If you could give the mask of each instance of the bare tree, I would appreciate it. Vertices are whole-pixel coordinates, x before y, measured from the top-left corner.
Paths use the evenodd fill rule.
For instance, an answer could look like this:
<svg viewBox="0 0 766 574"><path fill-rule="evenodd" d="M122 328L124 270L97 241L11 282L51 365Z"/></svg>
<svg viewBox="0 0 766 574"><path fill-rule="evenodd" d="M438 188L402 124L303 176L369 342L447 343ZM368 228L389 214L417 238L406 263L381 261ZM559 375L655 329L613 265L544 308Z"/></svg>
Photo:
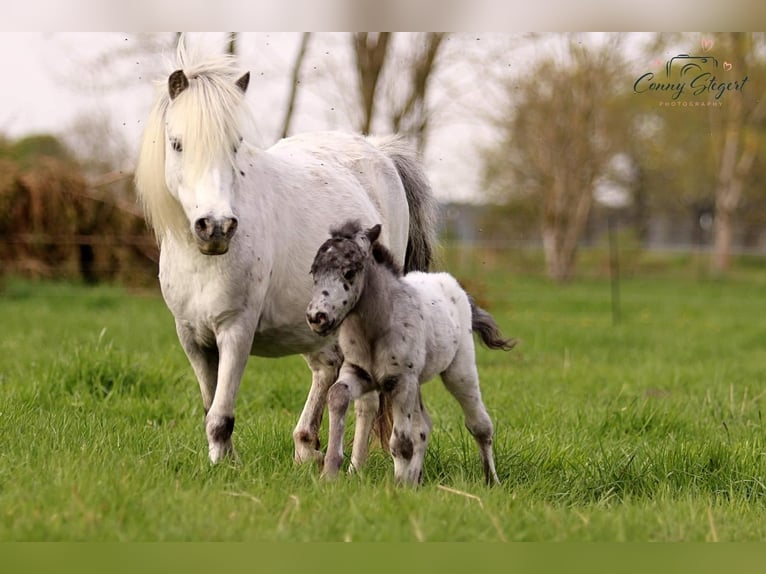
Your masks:
<svg viewBox="0 0 766 574"><path fill-rule="evenodd" d="M386 59L391 33L386 32L376 33L359 32L352 35L362 108L362 117L358 129L364 134L370 133L375 106L377 85Z"/></svg>
<svg viewBox="0 0 766 574"><path fill-rule="evenodd" d="M300 46L293 65L291 77L291 88L285 112L285 116L282 124L281 137L284 138L288 136L292 119L294 112L298 89L300 85L301 70L303 65L311 36L311 32L306 32L302 34Z"/></svg>
<svg viewBox="0 0 766 574"><path fill-rule="evenodd" d="M50 37L51 49L66 54L68 62L50 70L51 74L65 85L78 90L87 91L97 89L114 92L148 82L164 69L161 54L170 53L177 42L178 33L161 33L115 34L100 38L96 46L86 45L78 39L62 33L58 33Z"/></svg>
<svg viewBox="0 0 766 574"><path fill-rule="evenodd" d="M614 96L613 90L620 72L620 57L616 38L606 45L598 48L588 48L575 37L570 37L566 49L566 56L543 60L530 74L509 83L509 97L516 102L512 115L500 120L505 139L499 147L490 152L485 168L488 179L505 182L501 194L521 193L539 196L541 232L548 274L555 281L567 281L574 272L578 243L585 227L593 201L594 185L605 171L614 151L611 133L610 103Z"/></svg>
<svg viewBox="0 0 766 574"><path fill-rule="evenodd" d="M756 128L763 118L766 111L763 103L765 94L761 93L758 99L748 98L744 91L740 94L730 94L722 110L723 116L718 146L718 168L715 198L714 240L712 266L714 273L721 274L728 270L730 259L734 229L733 217L742 200L743 192L758 152L759 140ZM733 70L744 71L753 60L754 44L752 33L726 33L717 35L721 43L720 49L727 55L727 61Z"/></svg>
<svg viewBox="0 0 766 574"><path fill-rule="evenodd" d="M228 32L228 40L226 48L226 53L230 55L236 55L238 52L238 42L239 40L237 32Z"/></svg>
<svg viewBox="0 0 766 574"><path fill-rule="evenodd" d="M393 132L407 134L415 139L420 150L424 149L429 117L426 103L429 81L435 68L439 52L446 33L426 33L423 38L422 49L415 51L410 70L409 90L405 99L392 111L390 119Z"/></svg>

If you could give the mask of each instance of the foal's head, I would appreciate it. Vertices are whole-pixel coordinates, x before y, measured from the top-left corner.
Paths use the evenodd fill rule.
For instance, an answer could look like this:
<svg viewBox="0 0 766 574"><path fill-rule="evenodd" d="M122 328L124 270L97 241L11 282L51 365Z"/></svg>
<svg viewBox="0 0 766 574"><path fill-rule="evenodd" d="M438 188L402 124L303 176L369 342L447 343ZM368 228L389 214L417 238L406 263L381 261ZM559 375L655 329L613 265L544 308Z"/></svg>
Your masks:
<svg viewBox="0 0 766 574"><path fill-rule="evenodd" d="M339 326L358 301L361 295L365 281L365 274L381 231L380 224L364 230L358 221L349 221L339 228L331 229L331 237L319 248L311 268L314 281L312 297L307 309L307 321L312 330L321 335L327 335Z"/></svg>

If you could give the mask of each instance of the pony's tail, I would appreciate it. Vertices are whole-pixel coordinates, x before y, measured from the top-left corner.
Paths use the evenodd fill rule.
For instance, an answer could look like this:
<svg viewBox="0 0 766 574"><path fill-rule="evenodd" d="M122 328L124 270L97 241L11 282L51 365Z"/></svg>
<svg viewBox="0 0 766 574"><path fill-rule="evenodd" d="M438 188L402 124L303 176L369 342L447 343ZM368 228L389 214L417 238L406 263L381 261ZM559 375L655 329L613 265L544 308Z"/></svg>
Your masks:
<svg viewBox="0 0 766 574"><path fill-rule="evenodd" d="M488 349L510 351L516 344L515 339L505 339L491 314L477 305L472 297L468 296L472 315L472 330L479 335L481 341Z"/></svg>
<svg viewBox="0 0 766 574"><path fill-rule="evenodd" d="M392 160L404 187L409 211L409 230L403 270L405 274L410 271L428 271L434 256L436 241L437 205L430 184L417 156L417 152L400 136L382 139L373 139L373 143Z"/></svg>

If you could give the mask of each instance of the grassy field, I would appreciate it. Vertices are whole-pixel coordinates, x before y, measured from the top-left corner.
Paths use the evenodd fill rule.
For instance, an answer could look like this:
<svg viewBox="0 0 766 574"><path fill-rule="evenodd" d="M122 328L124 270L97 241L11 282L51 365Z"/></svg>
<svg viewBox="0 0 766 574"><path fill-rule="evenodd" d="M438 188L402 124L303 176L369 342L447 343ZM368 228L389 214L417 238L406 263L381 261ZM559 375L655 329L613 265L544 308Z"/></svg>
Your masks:
<svg viewBox="0 0 766 574"><path fill-rule="evenodd" d="M622 322L612 325L608 279L598 271L563 288L520 272L498 254L453 254L446 263L493 313L505 331L521 341L511 354L481 350L478 359L485 399L496 425L496 457L501 487L484 488L477 450L463 424L459 408L437 380L424 387L424 398L435 422L421 489L396 488L389 456L375 448L365 473L328 483L319 480L317 468L293 465L291 433L308 389L308 371L300 358L251 360L240 392L234 441L242 462L212 466L208 463L197 384L175 337L172 318L156 293L133 293L117 288L6 281L0 292L0 540L168 541L173 540L344 541L743 541L766 540L766 433L761 416L766 396L766 269L755 262L723 281L664 270L643 278L625 278L621 284Z"/></svg>

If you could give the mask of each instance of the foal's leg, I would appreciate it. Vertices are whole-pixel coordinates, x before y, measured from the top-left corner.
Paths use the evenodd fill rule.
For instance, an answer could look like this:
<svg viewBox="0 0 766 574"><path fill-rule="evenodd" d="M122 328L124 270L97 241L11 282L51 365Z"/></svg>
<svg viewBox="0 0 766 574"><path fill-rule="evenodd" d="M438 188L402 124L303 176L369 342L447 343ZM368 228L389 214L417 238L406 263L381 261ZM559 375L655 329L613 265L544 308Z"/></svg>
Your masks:
<svg viewBox="0 0 766 574"><path fill-rule="evenodd" d="M367 458L369 447L370 433L373 425L377 417L379 406L379 393L375 391L371 391L358 398L355 402L355 430L349 472L361 469Z"/></svg>
<svg viewBox="0 0 766 574"><path fill-rule="evenodd" d="M475 363L475 353L472 339L469 345L465 345L459 349L454 361L442 375L442 379L447 389L457 400L460 404L464 413L466 427L477 442L482 460L486 484L500 484L495 468L492 443L493 431L493 425L482 399L479 384L479 378Z"/></svg>
<svg viewBox="0 0 766 574"><path fill-rule="evenodd" d="M374 386L369 376L364 376L358 368L344 363L337 381L330 387L327 397L329 416L328 446L324 462L323 475L329 478L335 477L343 463L343 442L345 430L345 419L349 404L351 400L356 400L373 390Z"/></svg>
<svg viewBox="0 0 766 574"><path fill-rule="evenodd" d="M302 412L293 433L295 449L294 455L295 461L299 463L313 461L321 463L323 456L320 449L319 430L326 402L328 389L336 380L342 360L342 354L336 342L318 352L303 356L312 371L312 384Z"/></svg>
<svg viewBox="0 0 766 574"><path fill-rule="evenodd" d="M393 411L393 428L389 443L390 449L394 462L394 474L397 482L417 485L420 479L421 468L413 468L412 461L415 450L413 439L413 420L419 418L418 399L419 383L416 377L408 376L403 376L395 380L384 381L382 386L390 388Z"/></svg>
<svg viewBox="0 0 766 574"><path fill-rule="evenodd" d="M432 421L422 401L420 389L418 389L418 411L417 416L413 415L415 417L412 434L414 443L412 460L410 461L411 472L414 476L417 472L417 484L422 483L423 470L425 455L432 427Z"/></svg>

